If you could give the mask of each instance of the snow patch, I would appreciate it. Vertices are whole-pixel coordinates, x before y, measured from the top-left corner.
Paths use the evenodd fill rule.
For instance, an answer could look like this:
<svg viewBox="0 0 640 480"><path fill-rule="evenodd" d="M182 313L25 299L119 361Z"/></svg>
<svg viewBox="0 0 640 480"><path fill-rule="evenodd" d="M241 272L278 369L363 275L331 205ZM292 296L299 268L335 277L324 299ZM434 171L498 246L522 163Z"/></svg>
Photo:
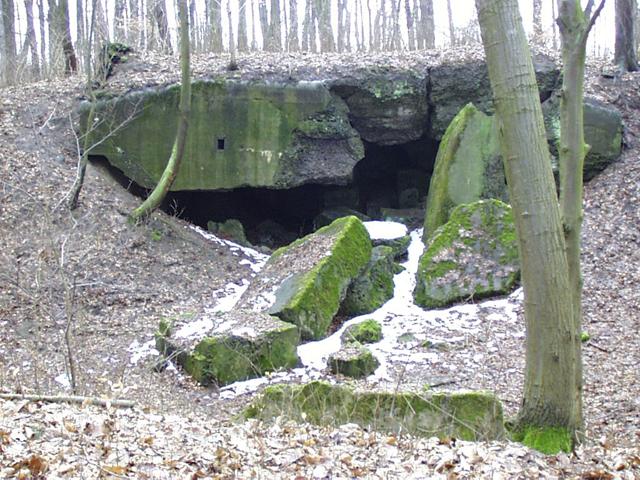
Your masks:
<svg viewBox="0 0 640 480"><path fill-rule="evenodd" d="M159 355L158 351L155 347L155 341L151 340L142 344L136 339L129 345L128 350L131 354L129 362L131 365L135 365L143 358L153 355Z"/></svg>
<svg viewBox="0 0 640 480"><path fill-rule="evenodd" d="M402 237L407 235L407 228L404 224L396 222L374 221L367 222L363 222L372 240L390 240Z"/></svg>

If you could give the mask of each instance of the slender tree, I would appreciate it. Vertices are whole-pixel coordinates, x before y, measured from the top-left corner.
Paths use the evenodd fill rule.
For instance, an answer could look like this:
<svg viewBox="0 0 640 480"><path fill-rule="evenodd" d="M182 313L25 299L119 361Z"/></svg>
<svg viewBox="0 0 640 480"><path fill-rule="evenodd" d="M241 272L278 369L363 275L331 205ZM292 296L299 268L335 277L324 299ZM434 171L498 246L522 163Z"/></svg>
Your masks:
<svg viewBox="0 0 640 480"><path fill-rule="evenodd" d="M637 4L636 0L615 0L615 45L614 64L618 67L620 71L638 71L636 36L634 31L636 26Z"/></svg>
<svg viewBox="0 0 640 480"><path fill-rule="evenodd" d="M281 32L281 21L280 0L271 0L270 19L268 30L268 40L265 47L267 50L274 51L279 51L282 49Z"/></svg>
<svg viewBox="0 0 640 480"><path fill-rule="evenodd" d="M298 27L298 19L297 10L298 4L297 0L289 0L289 9L290 13L289 17L290 23L288 41L287 47L288 51L294 52L299 50Z"/></svg>
<svg viewBox="0 0 640 480"><path fill-rule="evenodd" d="M126 5L125 0L115 0L114 9L114 37L115 41L120 42L126 42L126 27L127 29L125 14L126 9Z"/></svg>
<svg viewBox="0 0 640 480"><path fill-rule="evenodd" d="M4 75L6 83L11 83L15 82L17 52L15 30L15 19L14 4L13 0L2 0L2 19L4 39L3 45L4 67L5 68Z"/></svg>
<svg viewBox="0 0 640 480"><path fill-rule="evenodd" d="M435 19L433 5L433 0L420 0L421 22L422 26L422 30L424 33L424 48L429 49L435 48Z"/></svg>
<svg viewBox="0 0 640 480"><path fill-rule="evenodd" d="M578 242L580 233L582 181L582 165L585 153L582 116L584 57L587 36L603 5L603 1L592 17L593 1L589 1L583 13L578 0L559 0L559 22L562 35L564 71L561 110L561 193L559 206L552 174L533 64L519 13L517 0L476 0L478 13L489 70L501 140L509 193L513 209L520 252L527 334L524 396L515 431L526 444L549 451L566 450L581 438L583 428L582 407L582 372L580 347L581 292Z"/></svg>
<svg viewBox="0 0 640 480"><path fill-rule="evenodd" d="M332 52L336 50L335 40L334 39L332 26L331 3L326 0L313 0L313 16L317 23L320 40L320 48L322 52Z"/></svg>
<svg viewBox="0 0 640 480"><path fill-rule="evenodd" d="M131 213L130 217L134 224L145 219L161 204L178 174L184 154L188 132L191 98L189 22L188 16L187 0L178 0L178 5L180 24L181 85L178 115L178 128L170 157L161 178L156 186L144 202Z"/></svg>
<svg viewBox="0 0 640 480"><path fill-rule="evenodd" d="M249 0L244 0L239 4L238 25L238 38L237 42L238 46L238 51L243 52L247 51L249 47L247 35L247 21L246 12L249 7Z"/></svg>
<svg viewBox="0 0 640 480"><path fill-rule="evenodd" d="M416 50L416 39L414 25L414 14L411 7L411 0L405 0L405 11L407 28L408 36L408 46L409 50Z"/></svg>
<svg viewBox="0 0 640 480"><path fill-rule="evenodd" d="M46 44L45 40L46 36L45 23L45 15L44 0L38 0L38 16L40 39L40 55L41 75L45 76L45 71L47 63L46 50Z"/></svg>
<svg viewBox="0 0 640 480"><path fill-rule="evenodd" d="M259 0L258 6L258 10L261 29L262 38L263 42L263 49L270 49L270 30L268 13L267 9L266 0Z"/></svg>
<svg viewBox="0 0 640 480"><path fill-rule="evenodd" d="M40 75L39 60L37 43L33 15L33 0L25 0L24 5L25 3L26 18L27 24L26 37L31 55L31 71L34 79L38 79Z"/></svg>
<svg viewBox="0 0 640 480"><path fill-rule="evenodd" d="M170 35L165 0L155 0L153 8L153 17L156 23L158 31L158 38L159 36L161 50L170 54L173 52Z"/></svg>
<svg viewBox="0 0 640 480"><path fill-rule="evenodd" d="M315 40L313 24L312 7L311 2L308 0L305 3L304 17L302 33L302 51L315 51Z"/></svg>
<svg viewBox="0 0 640 480"><path fill-rule="evenodd" d="M456 38L452 8L451 0L446 1L448 20L450 43L451 47L456 46Z"/></svg>

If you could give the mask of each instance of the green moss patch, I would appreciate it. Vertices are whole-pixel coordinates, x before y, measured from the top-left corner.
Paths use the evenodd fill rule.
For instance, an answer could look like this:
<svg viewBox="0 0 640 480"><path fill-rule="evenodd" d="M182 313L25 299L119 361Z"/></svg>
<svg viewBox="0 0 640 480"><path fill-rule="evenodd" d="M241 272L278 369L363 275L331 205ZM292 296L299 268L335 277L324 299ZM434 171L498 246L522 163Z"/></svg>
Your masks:
<svg viewBox="0 0 640 480"><path fill-rule="evenodd" d="M394 258L395 253L392 247L384 246L379 246L372 249L371 259L361 274L350 285L341 307L342 313L349 316L355 316L370 313L376 310L393 297L394 288L393 277L398 271L399 266L395 263Z"/></svg>
<svg viewBox="0 0 640 480"><path fill-rule="evenodd" d="M519 277L519 258L511 207L498 200L483 200L467 205L461 205L455 208L448 222L437 229L431 238L428 247L419 260L414 298L417 305L427 308L439 308L448 306L460 300L477 299L488 296L508 293L515 287Z"/></svg>
<svg viewBox="0 0 640 480"><path fill-rule="evenodd" d="M329 358L329 367L332 373L342 375L353 378L360 378L365 377L373 373L379 367L379 362L373 354L367 349L358 344L348 344Z"/></svg>
<svg viewBox="0 0 640 480"><path fill-rule="evenodd" d="M382 338L382 328L379 322L373 319L368 319L346 328L342 335L342 341L346 343L355 342L363 344L379 342Z"/></svg>
<svg viewBox="0 0 640 480"><path fill-rule="evenodd" d="M346 386L332 385L325 382L313 382L305 385L281 385L269 387L244 411L247 418L269 419L283 415L296 421L335 426L347 423L355 423L365 428L386 432L402 432L424 437L457 438L467 440L490 440L504 438L502 405L492 394L484 392L437 393L431 394L376 392L360 392Z"/></svg>
<svg viewBox="0 0 640 480"><path fill-rule="evenodd" d="M315 181L319 182L340 179L343 183L351 178L354 165L364 156L362 142L349 123L347 109L343 101L320 83L280 84L254 83L231 80L193 81L189 127L184 160L171 190L204 190L227 189L249 186L287 188ZM176 132L179 86L175 86L138 90L114 99L98 101L96 116L101 120L91 132L92 155L103 155L127 176L143 187L152 188L159 180L171 151ZM89 104L84 107L80 127L85 128Z"/></svg>
<svg viewBox="0 0 640 480"><path fill-rule="evenodd" d="M295 325L289 324L263 313L236 310L216 319L209 331L203 335L182 337L178 335L172 335L172 331L179 332L180 328L172 327L164 320L156 334L156 346L165 357L173 359L199 383L223 385L264 375L266 372L295 367L299 361L296 350L300 338L298 330Z"/></svg>
<svg viewBox="0 0 640 480"><path fill-rule="evenodd" d="M304 339L316 339L324 337L346 294L347 288L367 264L371 256L371 242L365 227L358 218L351 216L341 218L311 234L275 251L261 272L256 276L238 304L240 308L256 309L263 310L283 320L298 326Z"/></svg>
<svg viewBox="0 0 640 480"><path fill-rule="evenodd" d="M514 434L514 439L531 448L539 451L544 454L553 455L562 452L570 453L572 449L572 434L566 429L558 427L541 427L529 426L522 429L518 432Z"/></svg>
<svg viewBox="0 0 640 480"><path fill-rule="evenodd" d="M452 121L447 129L439 147L427 198L424 225L424 237L425 243L438 227L446 223L453 208L459 205L473 202L482 199L495 198L506 200L507 192L497 131L494 118L486 115L470 103L464 107Z"/></svg>

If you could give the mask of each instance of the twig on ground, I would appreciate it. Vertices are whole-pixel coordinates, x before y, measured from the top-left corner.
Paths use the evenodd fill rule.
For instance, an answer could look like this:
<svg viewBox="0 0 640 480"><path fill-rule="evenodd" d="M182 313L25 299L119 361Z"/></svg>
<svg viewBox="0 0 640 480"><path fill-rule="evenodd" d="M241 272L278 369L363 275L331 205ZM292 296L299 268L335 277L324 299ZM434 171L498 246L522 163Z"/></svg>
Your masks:
<svg viewBox="0 0 640 480"><path fill-rule="evenodd" d="M95 397L77 396L64 396L42 395L28 395L9 393L0 393L0 399L9 400L25 400L37 402L64 403L86 404L96 406L107 407L111 406L123 408L132 408L135 406L135 402L130 400L108 399L104 399Z"/></svg>

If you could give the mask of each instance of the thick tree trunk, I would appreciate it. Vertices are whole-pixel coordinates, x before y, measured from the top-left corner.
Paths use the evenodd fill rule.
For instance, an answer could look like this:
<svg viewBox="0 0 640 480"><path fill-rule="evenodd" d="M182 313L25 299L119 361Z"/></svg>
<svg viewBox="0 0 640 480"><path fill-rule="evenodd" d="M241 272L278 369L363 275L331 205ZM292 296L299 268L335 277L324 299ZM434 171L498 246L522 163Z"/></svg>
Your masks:
<svg viewBox="0 0 640 480"><path fill-rule="evenodd" d="M115 0L114 11L114 40L117 42L125 42L127 37L126 35L125 14L125 0Z"/></svg>
<svg viewBox="0 0 640 480"><path fill-rule="evenodd" d="M258 8L261 31L263 43L263 49L267 50L269 47L269 36L270 34L268 13L266 4L266 0L259 0Z"/></svg>
<svg viewBox="0 0 640 480"><path fill-rule="evenodd" d="M251 24L251 30L252 34L251 43L251 50L254 51L258 50L256 23L256 20L254 12L254 5L253 0L246 0L249 8L250 8L250 13L249 17Z"/></svg>
<svg viewBox="0 0 640 480"><path fill-rule="evenodd" d="M315 51L315 40L312 36L313 28L313 24L312 7L310 1L306 1L305 6L304 17L302 33L302 51Z"/></svg>
<svg viewBox="0 0 640 480"><path fill-rule="evenodd" d="M2 17L4 40L3 45L4 67L5 68L4 75L5 81L10 84L14 83L16 79L17 55L17 51L15 35L15 21L14 4L13 0L2 0Z"/></svg>
<svg viewBox="0 0 640 480"><path fill-rule="evenodd" d="M433 5L433 0L420 0L421 18L422 28L425 38L424 48L429 49L435 48L435 21Z"/></svg>
<svg viewBox="0 0 640 480"><path fill-rule="evenodd" d="M297 0L289 0L290 11L289 20L289 26L288 43L287 47L288 51L295 52L299 50L298 27L298 22L297 7L298 3Z"/></svg>
<svg viewBox="0 0 640 480"><path fill-rule="evenodd" d="M634 33L637 10L636 0L615 0L615 45L614 64L622 71L637 71L639 67L637 58L635 33Z"/></svg>
<svg viewBox="0 0 640 480"><path fill-rule="evenodd" d="M411 0L405 0L405 10L407 27L408 37L408 46L409 50L416 50L416 42L414 26L414 15L411 8Z"/></svg>
<svg viewBox="0 0 640 480"><path fill-rule="evenodd" d="M221 53L223 50L222 23L222 16L220 0L207 0L208 4L208 29L210 33L209 44L210 51L217 53Z"/></svg>
<svg viewBox="0 0 640 480"><path fill-rule="evenodd" d="M178 127L171 155L160 180L147 199L131 213L131 220L136 223L148 217L162 202L178 174L184 154L188 131L191 99L190 66L190 50L187 0L178 0L178 4L180 24L181 84L178 117Z"/></svg>
<svg viewBox="0 0 640 480"><path fill-rule="evenodd" d="M25 6L27 25L27 32L26 30L27 39L31 55L31 70L34 80L39 78L40 74L38 51L33 15L33 0L25 0Z"/></svg>
<svg viewBox="0 0 640 480"><path fill-rule="evenodd" d="M271 0L271 5L269 29L269 40L266 49L272 51L279 51L282 49L281 28L281 19L280 4L279 0Z"/></svg>
<svg viewBox="0 0 640 480"><path fill-rule="evenodd" d="M323 52L333 52L336 50L336 46L333 34L331 10L331 3L325 0L314 0L314 17L316 18L318 26L320 41L320 50Z"/></svg>
<svg viewBox="0 0 640 480"><path fill-rule="evenodd" d="M157 25L159 38L161 45L161 49L171 55L173 51L169 32L168 19L166 9L165 0L155 0L153 11L153 15Z"/></svg>
<svg viewBox="0 0 640 480"><path fill-rule="evenodd" d="M400 0L391 0L392 12L390 26L389 30L390 32L388 45L390 50L401 50L400 23Z"/></svg>
<svg viewBox="0 0 640 480"><path fill-rule="evenodd" d="M514 215L520 253L526 325L527 330L524 398L519 414L518 429L525 435L540 429L563 432L560 436L568 439L582 429L582 420L579 416L578 367L579 356L576 351L575 318L563 230L549 155L537 85L530 52L518 8L518 0L476 0L478 14L489 70L500 133L508 187Z"/></svg>
<svg viewBox="0 0 640 480"><path fill-rule="evenodd" d="M247 23L246 12L249 7L249 0L245 0L239 4L238 29L238 38L237 43L239 52L246 52L249 47L247 35Z"/></svg>

